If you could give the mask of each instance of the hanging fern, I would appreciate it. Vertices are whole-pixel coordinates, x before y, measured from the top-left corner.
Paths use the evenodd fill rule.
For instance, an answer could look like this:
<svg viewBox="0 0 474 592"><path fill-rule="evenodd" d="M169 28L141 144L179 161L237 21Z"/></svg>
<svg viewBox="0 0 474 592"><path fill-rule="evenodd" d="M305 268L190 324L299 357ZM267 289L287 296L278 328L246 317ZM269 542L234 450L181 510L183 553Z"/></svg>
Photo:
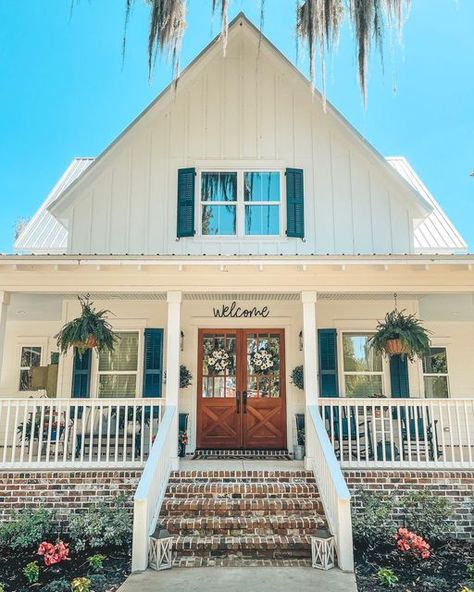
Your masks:
<svg viewBox="0 0 474 592"><path fill-rule="evenodd" d="M66 354L70 347L77 347L81 356L86 349L94 348L98 352L106 350L113 352L118 338L107 319L106 315L110 314L110 310L102 310L98 311L93 308L93 304L88 297L78 297L81 307L81 315L69 322L65 324L55 337L57 340L57 345L62 354Z"/></svg>

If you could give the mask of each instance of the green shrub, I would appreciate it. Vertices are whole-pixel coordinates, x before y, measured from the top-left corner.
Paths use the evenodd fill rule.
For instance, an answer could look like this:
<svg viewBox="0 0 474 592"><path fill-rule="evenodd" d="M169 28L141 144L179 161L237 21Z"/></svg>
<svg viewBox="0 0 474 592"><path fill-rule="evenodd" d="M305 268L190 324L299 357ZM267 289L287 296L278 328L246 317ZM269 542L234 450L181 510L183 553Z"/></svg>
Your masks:
<svg viewBox="0 0 474 592"><path fill-rule="evenodd" d="M94 571L99 571L103 569L103 563L106 557L105 555L98 553L88 557L88 561L90 568Z"/></svg>
<svg viewBox="0 0 474 592"><path fill-rule="evenodd" d="M71 588L72 592L90 592L91 581L89 578L85 577L76 577L78 578L74 578L71 582Z"/></svg>
<svg viewBox="0 0 474 592"><path fill-rule="evenodd" d="M427 490L423 490L409 493L401 498L401 507L404 517L405 527L426 539L430 542L435 542L445 540L452 531L452 524L450 520L453 514L453 510L451 502L444 496L435 494Z"/></svg>
<svg viewBox="0 0 474 592"><path fill-rule="evenodd" d="M467 571L468 576L474 579L474 563L469 563L466 568L466 573Z"/></svg>
<svg viewBox="0 0 474 592"><path fill-rule="evenodd" d="M1 581L0 584L0 592L6 592L5 589L5 587L3 583Z"/></svg>
<svg viewBox="0 0 474 592"><path fill-rule="evenodd" d="M121 546L129 543L131 538L132 530L132 523L130 514L126 509L124 503L126 499L124 496L119 496L111 506L100 504L91 507L84 512L72 514L69 520L69 532L73 545L76 550L91 549L100 549L110 546Z"/></svg>
<svg viewBox="0 0 474 592"><path fill-rule="evenodd" d="M374 547L383 543L393 542L393 536L396 527L392 518L393 508L393 503L392 498L386 496L379 492L373 491L366 491L360 490L356 495L361 503L361 507L353 510L353 532L354 540L362 543L370 547Z"/></svg>
<svg viewBox="0 0 474 592"><path fill-rule="evenodd" d="M45 585L41 588L42 592L70 592L71 590L70 584L66 579L62 579L52 581Z"/></svg>
<svg viewBox="0 0 474 592"><path fill-rule="evenodd" d="M94 574L89 576L91 589L92 591L103 589L105 590L109 588L107 588L107 579L104 575L100 574Z"/></svg>
<svg viewBox="0 0 474 592"><path fill-rule="evenodd" d="M28 582L29 584L33 584L39 582L40 569L37 562L33 561L28 563L23 570L23 574Z"/></svg>
<svg viewBox="0 0 474 592"><path fill-rule="evenodd" d="M0 549L8 548L12 550L26 550L38 546L42 541L51 537L53 530L53 513L43 509L34 511L25 510L15 513L12 517L11 521L0 524Z"/></svg>
<svg viewBox="0 0 474 592"><path fill-rule="evenodd" d="M379 568L377 574L380 584L386 586L391 587L395 586L398 581L398 577L397 577L392 569L388 568Z"/></svg>

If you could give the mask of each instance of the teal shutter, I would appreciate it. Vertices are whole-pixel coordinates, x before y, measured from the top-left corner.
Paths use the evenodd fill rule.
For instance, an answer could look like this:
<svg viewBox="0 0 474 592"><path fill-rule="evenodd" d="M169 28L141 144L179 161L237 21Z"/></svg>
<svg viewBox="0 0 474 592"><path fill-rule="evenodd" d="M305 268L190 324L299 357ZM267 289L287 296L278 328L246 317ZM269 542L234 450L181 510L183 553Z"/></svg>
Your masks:
<svg viewBox="0 0 474 592"><path fill-rule="evenodd" d="M194 212L195 208L194 204L195 198L195 168L178 169L177 207L177 237L193 237L195 233L194 217L195 218Z"/></svg>
<svg viewBox="0 0 474 592"><path fill-rule="evenodd" d="M319 366L319 385L321 397L339 397L338 382L337 355L337 334L336 329L318 329L318 336Z"/></svg>
<svg viewBox="0 0 474 592"><path fill-rule="evenodd" d="M408 368L408 361L406 357L398 355L396 356L391 356L389 364L390 368L391 394L392 398L410 398Z"/></svg>
<svg viewBox="0 0 474 592"><path fill-rule="evenodd" d="M303 169L288 168L285 173L286 177L286 195L287 217L287 229L286 233L288 237L304 238L304 182Z"/></svg>
<svg viewBox="0 0 474 592"><path fill-rule="evenodd" d="M72 398L88 398L90 394L91 365L92 357L92 349L86 349L81 357L76 347L74 349L74 354L72 378Z"/></svg>
<svg viewBox="0 0 474 592"><path fill-rule="evenodd" d="M145 329L144 338L144 369L143 392L143 397L162 397L163 339L163 329L151 329Z"/></svg>

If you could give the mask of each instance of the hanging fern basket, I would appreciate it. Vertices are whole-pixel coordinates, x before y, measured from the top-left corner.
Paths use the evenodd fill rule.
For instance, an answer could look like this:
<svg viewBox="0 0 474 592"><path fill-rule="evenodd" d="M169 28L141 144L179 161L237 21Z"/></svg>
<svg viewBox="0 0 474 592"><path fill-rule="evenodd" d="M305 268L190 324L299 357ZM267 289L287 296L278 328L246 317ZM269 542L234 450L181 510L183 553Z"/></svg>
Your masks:
<svg viewBox="0 0 474 592"><path fill-rule="evenodd" d="M410 348L406 346L404 342L398 338L396 339L391 339L387 340L384 346L385 353L389 356L402 355L406 355L411 352Z"/></svg>
<svg viewBox="0 0 474 592"><path fill-rule="evenodd" d="M83 350L92 349L96 348L98 344L96 337L93 335L91 333L85 341L73 341L71 345L74 347L78 348L79 350Z"/></svg>

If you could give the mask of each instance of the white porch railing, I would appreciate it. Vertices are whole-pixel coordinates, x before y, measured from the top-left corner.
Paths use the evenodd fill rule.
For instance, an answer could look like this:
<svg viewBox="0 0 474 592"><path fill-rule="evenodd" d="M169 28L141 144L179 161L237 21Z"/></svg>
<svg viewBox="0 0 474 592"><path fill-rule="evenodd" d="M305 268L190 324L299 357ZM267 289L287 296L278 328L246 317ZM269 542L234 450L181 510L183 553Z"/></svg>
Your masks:
<svg viewBox="0 0 474 592"><path fill-rule="evenodd" d="M163 399L0 399L0 467L11 469L40 469L119 467L142 467L149 455L162 415Z"/></svg>
<svg viewBox="0 0 474 592"><path fill-rule="evenodd" d="M354 568L352 540L352 528L350 500L351 496L330 442L323 422L318 412L317 406L308 406L306 417L306 460L307 468L313 471L319 491L330 531L335 535L338 564L342 570L352 572Z"/></svg>
<svg viewBox="0 0 474 592"><path fill-rule="evenodd" d="M320 413L333 448L343 468L457 468L474 468L474 399L319 399Z"/></svg>
<svg viewBox="0 0 474 592"><path fill-rule="evenodd" d="M173 463L177 461L177 412L175 406L168 406L165 412L154 443L134 497L132 565L132 572L145 570L148 566L148 558L149 538L155 529L160 512L163 499L165 494L170 473L173 467Z"/></svg>

